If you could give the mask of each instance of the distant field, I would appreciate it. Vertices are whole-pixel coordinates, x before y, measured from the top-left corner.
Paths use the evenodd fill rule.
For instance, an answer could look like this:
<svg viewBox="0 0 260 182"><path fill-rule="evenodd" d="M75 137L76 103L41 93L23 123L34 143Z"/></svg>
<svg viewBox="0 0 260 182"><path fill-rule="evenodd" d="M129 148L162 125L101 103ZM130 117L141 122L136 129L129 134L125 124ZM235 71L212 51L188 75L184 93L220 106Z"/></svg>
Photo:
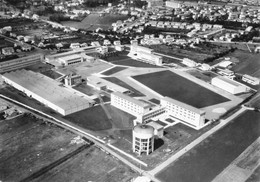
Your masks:
<svg viewBox="0 0 260 182"><path fill-rule="evenodd" d="M119 20L124 20L128 18L128 16L124 15L104 14L106 15L101 17L100 18L99 14L90 14L84 19L80 22L72 21L65 21L61 23L66 26L71 26L77 28L85 29L90 30L94 30L98 28L107 29L111 28L112 23L114 23Z"/></svg>
<svg viewBox="0 0 260 182"><path fill-rule="evenodd" d="M0 160L0 179L3 181L20 181L30 176L40 170L44 167L48 166L63 157L75 150L83 144L70 144L71 140L77 136L67 131L55 126L51 126L33 117L28 115L24 115L10 120L5 120L0 122L0 153L1 151Z"/></svg>
<svg viewBox="0 0 260 182"><path fill-rule="evenodd" d="M135 60L128 56L127 57L128 52L124 51L121 53L117 56L116 56L105 58L105 60L112 63L116 65L121 65L126 66L137 67L154 68L158 68L158 66L154 65L139 61Z"/></svg>
<svg viewBox="0 0 260 182"><path fill-rule="evenodd" d="M141 75L135 76L133 78L143 84L150 88L156 92L164 96L167 96L180 101L198 108L200 108L228 101L230 100L226 98L201 86L189 80L170 71L160 71L162 72L158 72Z"/></svg>
<svg viewBox="0 0 260 182"><path fill-rule="evenodd" d="M251 53L247 51L236 50L235 52L229 54L228 56L231 57L236 57L240 62L231 69L234 71L243 74L248 74L252 76L254 76L260 78L260 54Z"/></svg>
<svg viewBox="0 0 260 182"><path fill-rule="evenodd" d="M126 88L132 91L134 93L130 94L130 96L135 97L140 97L145 95L143 94L134 88L124 82L119 79L115 77L104 77L102 78L111 82Z"/></svg>
<svg viewBox="0 0 260 182"><path fill-rule="evenodd" d="M125 67L121 67L118 66L114 67L104 72L101 73L104 75L109 76L118 72L119 72L127 68Z"/></svg>
<svg viewBox="0 0 260 182"><path fill-rule="evenodd" d="M259 122L260 118L260 114L253 111L247 111L234 120L223 128L218 131L214 134L181 157L176 161L159 173L157 175L158 178L164 182L172 182L172 179L177 179L182 182L209 182L219 174L223 170L236 158L253 142L260 136L259 130L260 124Z"/></svg>

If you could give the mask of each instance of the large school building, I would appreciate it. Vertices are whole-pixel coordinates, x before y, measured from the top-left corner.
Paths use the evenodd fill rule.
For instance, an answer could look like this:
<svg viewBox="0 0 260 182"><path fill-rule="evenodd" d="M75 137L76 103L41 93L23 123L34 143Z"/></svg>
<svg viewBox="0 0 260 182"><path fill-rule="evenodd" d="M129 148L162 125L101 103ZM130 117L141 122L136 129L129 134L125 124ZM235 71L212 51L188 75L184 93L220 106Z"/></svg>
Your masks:
<svg viewBox="0 0 260 182"><path fill-rule="evenodd" d="M161 99L161 105L165 108L167 116L172 119L175 120L179 121L184 124L196 129L199 129L205 126L205 111L202 110L189 105L184 103L168 97L165 97Z"/></svg>

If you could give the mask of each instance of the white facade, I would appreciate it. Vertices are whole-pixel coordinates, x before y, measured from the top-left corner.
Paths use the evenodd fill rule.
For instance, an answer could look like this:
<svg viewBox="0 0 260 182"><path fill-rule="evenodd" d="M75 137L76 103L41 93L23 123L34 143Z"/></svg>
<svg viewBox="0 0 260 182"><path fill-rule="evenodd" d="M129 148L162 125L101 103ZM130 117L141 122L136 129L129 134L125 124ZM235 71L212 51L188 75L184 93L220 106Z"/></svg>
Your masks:
<svg viewBox="0 0 260 182"><path fill-rule="evenodd" d="M192 60L187 58L183 58L182 63L183 64L189 67L194 67L198 64L196 62Z"/></svg>
<svg viewBox="0 0 260 182"><path fill-rule="evenodd" d="M141 101L126 95L118 92L115 92L111 94L111 105L130 114L137 117L136 122L138 123L142 123L147 121L151 119L164 113L165 112L164 108L160 107L154 107L150 104L146 102Z"/></svg>
<svg viewBox="0 0 260 182"><path fill-rule="evenodd" d="M30 71L23 70L19 70L14 72L6 73L2 76L5 82L11 85L17 89L23 92L30 97L35 99L54 110L62 115L66 115L80 111L84 109L88 108L94 104L94 100L87 99L79 96L65 87L61 87L59 82L57 82L50 78L41 74Z"/></svg>
<svg viewBox="0 0 260 182"><path fill-rule="evenodd" d="M146 62L152 64L158 65L162 65L162 61L163 61L161 56L155 55L153 53L153 49L146 48L146 47L134 45L131 45L130 53L136 56L138 61L141 61Z"/></svg>
<svg viewBox="0 0 260 182"><path fill-rule="evenodd" d="M245 75L247 74L243 75L242 80L250 84L255 85L259 85L260 84L260 80L258 78L250 76L251 75Z"/></svg>
<svg viewBox="0 0 260 182"><path fill-rule="evenodd" d="M133 130L133 152L134 152L140 155L143 153L144 153L147 155L148 155L154 151L154 129L152 126L144 125L136 125Z"/></svg>
<svg viewBox="0 0 260 182"><path fill-rule="evenodd" d="M176 119L182 123L196 129L199 129L205 126L205 111L199 109L181 102L168 97L165 97L161 99L161 104L164 108L165 106L166 113L170 118L175 119Z"/></svg>
<svg viewBox="0 0 260 182"><path fill-rule="evenodd" d="M42 55L38 54L36 55L25 57L20 58L7 61L1 62L0 63L0 73L2 73L19 69L32 65L36 64L42 61L43 57Z"/></svg>
<svg viewBox="0 0 260 182"><path fill-rule="evenodd" d="M237 94L245 92L247 92L247 87L237 82L224 77L218 76L219 77L215 77L211 80L211 84L220 88L232 94Z"/></svg>

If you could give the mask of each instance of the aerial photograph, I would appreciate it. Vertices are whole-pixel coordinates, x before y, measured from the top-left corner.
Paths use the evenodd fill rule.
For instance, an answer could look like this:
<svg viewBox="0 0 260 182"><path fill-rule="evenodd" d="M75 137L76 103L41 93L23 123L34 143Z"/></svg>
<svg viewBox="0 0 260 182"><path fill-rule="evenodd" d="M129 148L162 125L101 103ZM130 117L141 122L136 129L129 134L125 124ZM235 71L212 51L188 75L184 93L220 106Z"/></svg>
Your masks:
<svg viewBox="0 0 260 182"><path fill-rule="evenodd" d="M260 0L0 0L0 182L260 182Z"/></svg>

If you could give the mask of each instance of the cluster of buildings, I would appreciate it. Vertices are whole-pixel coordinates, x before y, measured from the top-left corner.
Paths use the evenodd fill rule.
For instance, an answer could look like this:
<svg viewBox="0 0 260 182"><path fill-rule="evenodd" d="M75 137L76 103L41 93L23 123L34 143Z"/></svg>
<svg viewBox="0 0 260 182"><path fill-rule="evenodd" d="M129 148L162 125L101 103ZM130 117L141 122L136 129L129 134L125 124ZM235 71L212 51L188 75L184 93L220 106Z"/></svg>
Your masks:
<svg viewBox="0 0 260 182"><path fill-rule="evenodd" d="M211 21L219 20L221 19L233 21L244 22L255 23L259 23L260 19L259 9L250 7L251 6L245 7L240 5L236 6L227 4L225 6L221 5L203 4L201 4L194 2L170 1L166 1L166 7L173 8L175 9L174 14L177 17L182 19L183 20L191 18L195 20L199 19L200 18L205 18Z"/></svg>
<svg viewBox="0 0 260 182"><path fill-rule="evenodd" d="M155 105L143 100L139 100L122 93L116 92L111 94L111 105L128 113L136 117L134 121L134 125L139 124L147 123L148 124L153 120L157 119L163 116L165 118L170 118L178 121L186 125L195 129L199 129L205 126L206 122L205 117L205 111L202 110L189 105L168 97L165 97L160 100L160 105Z"/></svg>

